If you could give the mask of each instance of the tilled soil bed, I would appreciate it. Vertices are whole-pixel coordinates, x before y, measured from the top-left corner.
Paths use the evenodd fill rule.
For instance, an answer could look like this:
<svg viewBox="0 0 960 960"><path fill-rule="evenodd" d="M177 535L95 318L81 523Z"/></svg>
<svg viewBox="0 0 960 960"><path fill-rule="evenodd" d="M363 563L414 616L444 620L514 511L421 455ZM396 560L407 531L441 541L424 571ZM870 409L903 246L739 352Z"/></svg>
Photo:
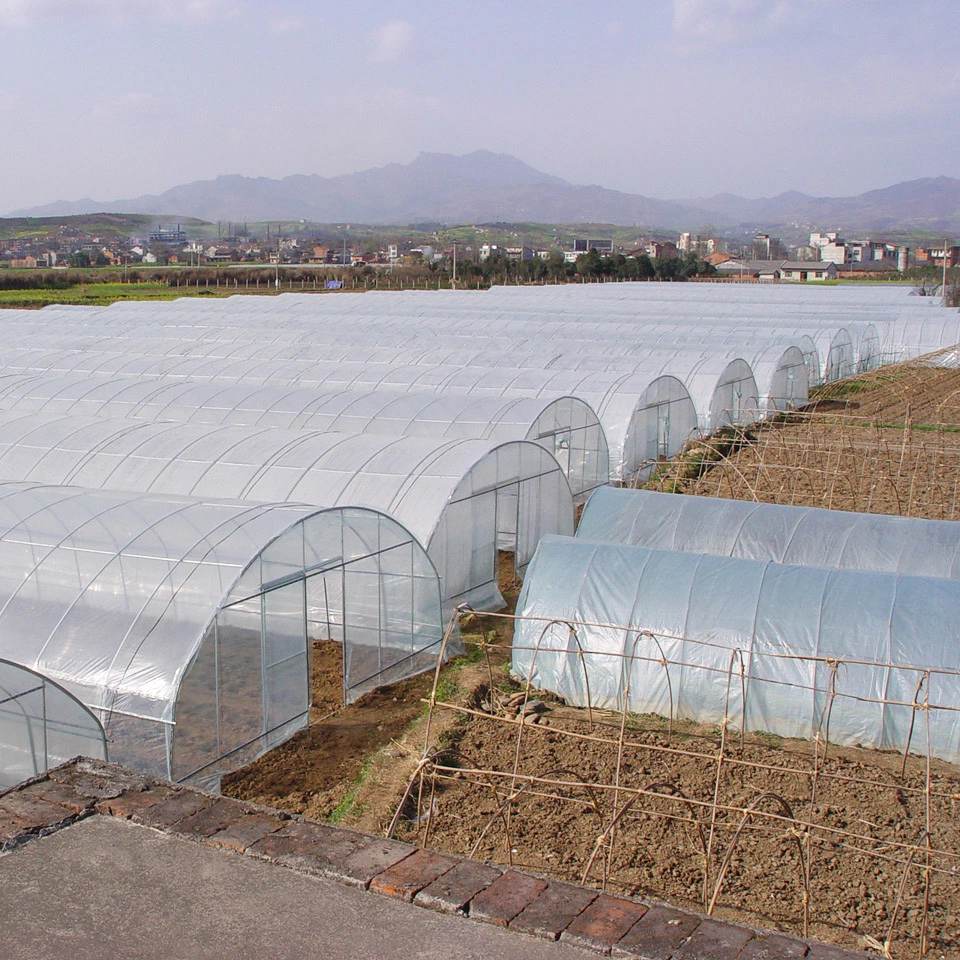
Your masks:
<svg viewBox="0 0 960 960"><path fill-rule="evenodd" d="M223 778L222 787L224 794L324 820L329 818L349 800L369 758L387 746L423 712L422 698L429 693L432 677L424 675L376 689L345 708L342 704L342 661L340 644L329 641L314 641L311 724L292 738L244 768Z"/></svg>
<svg viewBox="0 0 960 960"><path fill-rule="evenodd" d="M804 888L800 852L812 851L809 872L809 936L855 948L876 947L893 931L893 955L916 957L924 902L923 855L903 880L904 845L915 843L927 827L925 763L911 756L901 779L902 757L868 750L830 747L813 791L814 745L762 736L728 736L718 774L719 733L682 723L669 732L665 720L630 718L616 794L618 748L584 737L618 738L619 718L608 716L591 728L583 711L557 705L547 715L550 727L460 715L447 740L458 752L441 759L441 777L425 785L420 804L408 802L398 836L423 839L423 815L430 810L429 847L504 863L575 882L606 883L608 889L669 901L701 912L713 894L722 863L750 805L784 819L749 818L733 850L714 911L717 916L802 935ZM960 859L933 857L927 930L936 956L960 956ZM960 769L937 761L931 767L930 835L933 848L960 852ZM600 835L617 811L633 800L610 844L602 844L586 879L584 875ZM704 901L704 862L710 863ZM529 784L523 777L541 778L549 783ZM636 797L636 789L660 795Z"/></svg>
<svg viewBox="0 0 960 960"><path fill-rule="evenodd" d="M821 388L815 401L802 410L771 421L692 445L690 450L662 468L648 484L653 488L698 495L949 520L960 519L960 370L943 369L917 364L904 364Z"/></svg>

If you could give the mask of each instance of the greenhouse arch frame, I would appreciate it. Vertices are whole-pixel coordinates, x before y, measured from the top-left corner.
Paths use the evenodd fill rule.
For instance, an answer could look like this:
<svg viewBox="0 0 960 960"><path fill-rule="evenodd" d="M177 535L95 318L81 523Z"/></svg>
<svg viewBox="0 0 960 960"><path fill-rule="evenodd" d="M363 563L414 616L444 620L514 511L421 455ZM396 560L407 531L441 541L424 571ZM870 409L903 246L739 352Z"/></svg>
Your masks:
<svg viewBox="0 0 960 960"><path fill-rule="evenodd" d="M62 686L102 725L110 744L110 759L150 775L218 788L220 775L244 765L306 725L311 702L311 661L314 639L339 641L343 652L343 694L347 702L376 686L421 672L436 662L443 635L439 583L435 568L418 540L393 518L366 508L338 507L323 509L300 504L253 504L24 484L1 484L0 489L0 656Z"/></svg>
<svg viewBox="0 0 960 960"><path fill-rule="evenodd" d="M77 756L84 756L104 760L108 759L106 735L100 722L88 708L64 687L39 672L7 659L0 659L0 791L44 772Z"/></svg>

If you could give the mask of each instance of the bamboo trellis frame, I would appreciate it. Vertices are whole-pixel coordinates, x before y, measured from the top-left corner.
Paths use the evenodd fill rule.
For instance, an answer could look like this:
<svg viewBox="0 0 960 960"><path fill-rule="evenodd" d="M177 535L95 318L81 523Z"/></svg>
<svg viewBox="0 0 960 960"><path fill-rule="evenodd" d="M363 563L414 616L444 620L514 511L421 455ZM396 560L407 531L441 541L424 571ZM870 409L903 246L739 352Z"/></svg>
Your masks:
<svg viewBox="0 0 960 960"><path fill-rule="evenodd" d="M831 766L830 716L836 700L851 696L843 688L843 664L867 665L867 661L838 661L778 654L777 659L815 661L827 668L824 703L816 732L805 751L790 751L745 739L744 715L726 716L713 739L675 730L671 693L671 715L652 737L634 727L626 710L583 709L578 719L555 720L547 727L520 722L498 710L437 699L438 668L430 698L423 755L388 831L392 836L402 825L424 845L442 828L444 790L474 790L494 799L494 814L478 823L471 849L459 851L476 857L481 852L513 864L524 858L517 827L524 816L536 816L542 801L559 802L589 812L582 826L594 840L592 852L575 880L625 889L621 872L630 859L631 825L643 818L655 818L685 833L702 875L701 906L708 914L724 901L724 886L732 859L742 853L743 838L766 838L794 850L794 887L802 904L796 925L806 935L811 917L830 909L816 883L826 857L848 857L895 875L885 891L888 923L865 940L889 958L896 942L901 956L924 956L933 945L932 918L942 918L946 898L956 896L960 882L960 841L953 845L938 826L954 814L960 803L960 771L955 778L932 772L929 717L937 709L960 713L960 707L929 703L931 673L960 676L960 672L916 670L916 692L911 702L855 697L859 701L910 708L915 720L896 775L854 775ZM819 798L834 783L892 799L907 797L921 811L910 823L913 834L839 828L819 815ZM469 722L498 725L514 738L511 761L498 768L453 747L440 748L430 740L436 716L452 712ZM613 773L606 780L584 778L569 768L531 769L524 764L522 745L528 736L609 748ZM704 796L689 795L675 778L659 776L647 783L632 782L626 758L648 758L667 765L693 761L714 771ZM736 770L773 773L785 779L798 778L808 786L800 804L766 788L753 796L731 795L725 776ZM693 663L667 659L651 635L622 627L626 636L635 635L629 654L622 654L625 705L633 659L662 664L669 677L671 668L693 669ZM750 677L742 653L730 650L726 669L703 667L726 679L728 706L733 692ZM539 642L527 651L536 657L545 634L552 628L568 629L575 638L588 626L611 626L544 620ZM484 640L481 645L491 678L490 656L517 650ZM585 666L591 654L576 641L579 662ZM517 620L509 614L474 614L469 617ZM535 694L529 682L523 688L525 704Z"/></svg>
<svg viewBox="0 0 960 960"><path fill-rule="evenodd" d="M732 443L729 437L691 440L684 454L660 469L649 485L656 489L784 504L818 506L937 519L960 520L960 371L914 362L889 367L828 388L847 396L841 400L821 400L735 434ZM932 401L927 398L933 386L942 392Z"/></svg>

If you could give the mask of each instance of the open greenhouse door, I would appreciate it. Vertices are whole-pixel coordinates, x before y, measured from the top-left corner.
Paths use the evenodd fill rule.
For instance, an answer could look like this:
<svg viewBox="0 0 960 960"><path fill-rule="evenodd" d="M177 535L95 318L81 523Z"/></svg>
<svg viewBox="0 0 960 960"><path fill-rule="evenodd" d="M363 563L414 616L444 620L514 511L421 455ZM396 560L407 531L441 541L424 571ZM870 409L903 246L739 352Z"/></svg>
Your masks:
<svg viewBox="0 0 960 960"><path fill-rule="evenodd" d="M312 576L307 581L307 603L310 664L310 706L314 717L326 715L344 704L344 645L343 570L335 569Z"/></svg>
<svg viewBox="0 0 960 960"><path fill-rule="evenodd" d="M520 525L520 483L511 483L496 490L497 500L497 525L496 562L497 587L501 597L501 606L509 606L508 594L515 593L519 577L518 548L518 537Z"/></svg>
<svg viewBox="0 0 960 960"><path fill-rule="evenodd" d="M319 572L307 574L307 617L311 654L311 705L315 712L327 713L373 689L433 667L443 628L438 621L439 587L435 569L419 543L401 526L369 511L351 511L343 533L343 557L332 558Z"/></svg>

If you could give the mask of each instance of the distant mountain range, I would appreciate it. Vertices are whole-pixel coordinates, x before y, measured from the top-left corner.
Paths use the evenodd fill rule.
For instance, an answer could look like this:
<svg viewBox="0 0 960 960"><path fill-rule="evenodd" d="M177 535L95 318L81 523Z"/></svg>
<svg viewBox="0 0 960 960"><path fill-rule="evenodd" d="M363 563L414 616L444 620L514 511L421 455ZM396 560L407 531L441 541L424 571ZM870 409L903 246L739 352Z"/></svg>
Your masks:
<svg viewBox="0 0 960 960"><path fill-rule="evenodd" d="M795 223L850 232L960 231L960 180L948 177L924 178L849 197L815 197L793 191L772 198L750 199L728 194L690 200L660 200L594 186L577 185L535 169L512 156L481 151L461 156L425 152L408 164L394 164L330 178L313 175L292 175L279 180L228 175L177 186L160 194L106 202L93 200L63 201L9 213L11 217L49 217L102 213L142 213L160 217L193 217L211 221L303 220L322 223L344 222L398 224L426 221L454 224L491 222L600 223L668 230L694 230L709 224L719 229L748 225L760 227Z"/></svg>

